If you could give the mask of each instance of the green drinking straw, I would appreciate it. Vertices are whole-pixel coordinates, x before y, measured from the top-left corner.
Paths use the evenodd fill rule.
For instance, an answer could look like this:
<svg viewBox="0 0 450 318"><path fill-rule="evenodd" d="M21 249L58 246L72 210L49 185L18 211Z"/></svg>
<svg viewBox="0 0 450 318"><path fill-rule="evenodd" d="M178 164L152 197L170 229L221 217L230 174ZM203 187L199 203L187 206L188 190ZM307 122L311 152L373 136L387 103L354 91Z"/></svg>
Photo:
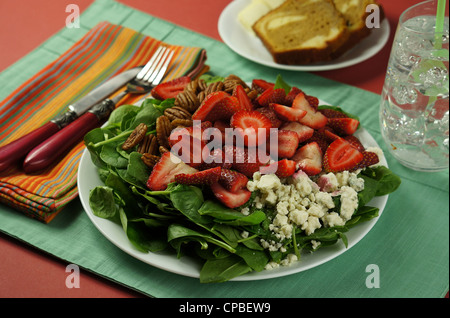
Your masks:
<svg viewBox="0 0 450 318"><path fill-rule="evenodd" d="M436 16L435 35L435 41L434 48L438 50L442 48L442 34L444 30L444 26L445 12L446 1L444 0L438 0Z"/></svg>

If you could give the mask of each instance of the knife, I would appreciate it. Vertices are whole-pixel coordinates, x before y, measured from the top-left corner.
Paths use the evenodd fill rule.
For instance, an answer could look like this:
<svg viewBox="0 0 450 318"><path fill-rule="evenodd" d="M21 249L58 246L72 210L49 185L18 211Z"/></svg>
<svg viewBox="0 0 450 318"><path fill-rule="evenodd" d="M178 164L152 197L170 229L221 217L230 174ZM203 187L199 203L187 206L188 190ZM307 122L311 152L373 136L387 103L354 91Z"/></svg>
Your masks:
<svg viewBox="0 0 450 318"><path fill-rule="evenodd" d="M76 102L68 106L69 110L64 114L54 118L39 128L0 148L0 172L10 168L16 162L21 159L32 149L51 136L56 133L61 129L67 126L76 119L85 113L91 108L122 87L135 78L143 66L139 66L125 71L110 79L96 88Z"/></svg>

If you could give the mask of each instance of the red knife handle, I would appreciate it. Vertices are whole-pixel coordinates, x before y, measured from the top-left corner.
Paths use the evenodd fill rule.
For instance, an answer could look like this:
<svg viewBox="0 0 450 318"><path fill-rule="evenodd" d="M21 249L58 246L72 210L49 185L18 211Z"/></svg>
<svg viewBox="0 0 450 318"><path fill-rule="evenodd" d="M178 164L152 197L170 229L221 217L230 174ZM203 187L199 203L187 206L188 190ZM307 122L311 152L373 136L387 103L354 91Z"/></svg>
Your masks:
<svg viewBox="0 0 450 318"><path fill-rule="evenodd" d="M32 173L47 168L53 163L64 153L82 139L87 132L99 126L100 120L96 115L90 112L87 112L46 140L30 151L24 161L23 166L25 173Z"/></svg>
<svg viewBox="0 0 450 318"><path fill-rule="evenodd" d="M107 99L96 105L89 111L84 114L30 151L24 161L23 166L25 173L32 173L47 168L57 160L63 154L78 142L83 139L86 133L93 129L98 127L103 120L107 118L116 105L109 99Z"/></svg>
<svg viewBox="0 0 450 318"><path fill-rule="evenodd" d="M29 151L55 133L60 129L58 125L52 122L49 122L44 125L28 134L0 148L0 171L3 171L9 168L15 163L24 157Z"/></svg>

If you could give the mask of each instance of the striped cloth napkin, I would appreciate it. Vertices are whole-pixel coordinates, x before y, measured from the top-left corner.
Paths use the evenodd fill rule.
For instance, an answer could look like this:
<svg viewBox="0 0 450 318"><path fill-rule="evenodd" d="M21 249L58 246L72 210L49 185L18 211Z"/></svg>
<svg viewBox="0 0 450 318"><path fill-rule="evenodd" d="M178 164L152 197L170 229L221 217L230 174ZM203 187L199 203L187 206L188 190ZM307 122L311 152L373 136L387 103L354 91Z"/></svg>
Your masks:
<svg viewBox="0 0 450 318"><path fill-rule="evenodd" d="M89 92L104 81L126 70L146 63L162 42L128 28L103 22L92 29L66 52L19 87L0 103L0 147L39 127L58 115L66 112L68 106ZM0 173L0 202L8 205L30 217L48 223L60 212L67 203L77 197L77 169L84 147L81 141L55 165L38 174L27 175L21 170L20 165ZM164 43L176 51L166 75L165 81L185 75L193 75L193 72L198 73L198 66L204 66L206 54L203 48L178 46ZM135 101L131 97L121 103L131 103Z"/></svg>

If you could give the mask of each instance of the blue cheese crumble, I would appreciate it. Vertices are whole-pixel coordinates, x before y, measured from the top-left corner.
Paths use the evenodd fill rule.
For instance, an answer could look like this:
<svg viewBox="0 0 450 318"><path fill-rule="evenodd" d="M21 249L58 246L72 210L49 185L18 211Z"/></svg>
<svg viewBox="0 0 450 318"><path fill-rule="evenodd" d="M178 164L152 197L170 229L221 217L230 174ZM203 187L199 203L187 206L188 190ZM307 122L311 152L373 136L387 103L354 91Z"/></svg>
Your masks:
<svg viewBox="0 0 450 318"><path fill-rule="evenodd" d="M292 238L294 226L303 229L306 235L310 235L323 226L328 227L343 225L351 218L358 206L358 193L364 189L364 180L357 177L357 173L348 171L324 174L314 177L315 182L305 173L301 170L288 178L280 179L274 174L261 175L258 171L254 173L253 179L248 181L247 189L252 192L257 191L257 195L252 203L255 208L262 209L267 206L275 209L276 213L271 220L269 228L278 240L277 242L273 240L269 241L262 239L260 243L262 247L271 251L278 251L285 252L283 240ZM333 198L340 195L340 212L330 211L336 207ZM292 263L296 256L289 254L282 263L284 265ZM320 242L312 242L314 248L318 247ZM279 265L269 264L267 268L274 268ZM249 213L247 209L241 213Z"/></svg>

